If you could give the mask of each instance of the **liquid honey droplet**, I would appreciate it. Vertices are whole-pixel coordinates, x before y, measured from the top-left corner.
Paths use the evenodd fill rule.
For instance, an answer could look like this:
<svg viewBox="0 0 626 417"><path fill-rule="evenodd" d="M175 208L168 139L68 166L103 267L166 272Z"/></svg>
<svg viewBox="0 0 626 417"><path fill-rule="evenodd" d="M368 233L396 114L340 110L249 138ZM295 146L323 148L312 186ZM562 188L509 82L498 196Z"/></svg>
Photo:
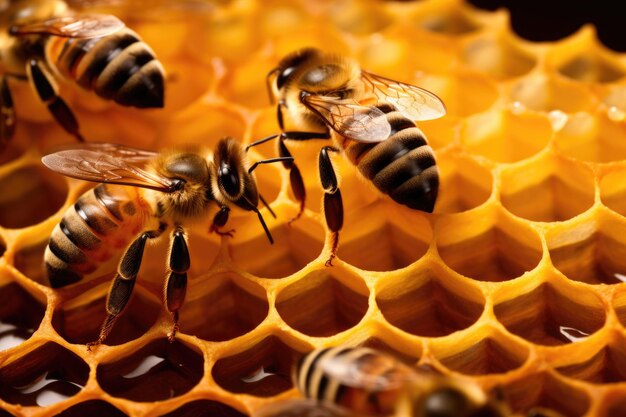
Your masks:
<svg viewBox="0 0 626 417"><path fill-rule="evenodd" d="M620 109L616 106L610 106L607 111L607 115L611 121L618 122L620 122L626 120L626 112Z"/></svg>
<svg viewBox="0 0 626 417"><path fill-rule="evenodd" d="M513 114L518 115L522 114L526 111L526 107L522 102L518 101L514 101L514 102L510 104L510 108Z"/></svg>
<svg viewBox="0 0 626 417"><path fill-rule="evenodd" d="M551 124L554 131L557 132L563 129L569 120L569 116L561 110L553 110L548 113L548 118Z"/></svg>

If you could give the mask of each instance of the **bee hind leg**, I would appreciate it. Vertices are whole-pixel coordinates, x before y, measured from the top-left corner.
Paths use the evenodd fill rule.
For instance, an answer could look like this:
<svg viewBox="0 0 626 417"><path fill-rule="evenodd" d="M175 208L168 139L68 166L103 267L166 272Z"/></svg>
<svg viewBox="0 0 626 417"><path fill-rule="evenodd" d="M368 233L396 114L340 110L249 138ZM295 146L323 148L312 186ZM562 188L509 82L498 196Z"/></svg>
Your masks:
<svg viewBox="0 0 626 417"><path fill-rule="evenodd" d="M168 266L170 271L165 287L165 303L168 310L172 315L173 323L172 329L168 336L168 341L173 342L179 327L179 310L183 305L186 293L187 281L187 272L190 267L190 258L183 228L178 225L172 233L172 244Z"/></svg>
<svg viewBox="0 0 626 417"><path fill-rule="evenodd" d="M27 74L35 89L40 100L45 104L52 115L59 125L67 132L72 135L80 142L84 142L84 139L79 130L79 126L76 118L72 111L63 99L58 95L57 88L54 84L52 78L48 75L39 60L32 59L27 65Z"/></svg>
<svg viewBox="0 0 626 417"><path fill-rule="evenodd" d="M15 111L12 96L9 88L7 75L3 75L0 79L0 154L4 151L9 142L14 135L15 129Z"/></svg>
<svg viewBox="0 0 626 417"><path fill-rule="evenodd" d="M332 261L336 257L337 253L339 238L339 232L343 225L343 205L341 193L338 184L336 175L328 152L338 152L338 150L330 146L322 147L319 156L319 171L321 183L324 190L324 214L327 225L331 233L331 246L330 255L325 263L326 267L333 266Z"/></svg>
<svg viewBox="0 0 626 417"><path fill-rule="evenodd" d="M131 243L124 253L118 266L117 273L109 290L106 302L106 306L107 316L101 328L99 336L97 340L87 344L88 351L93 347L103 343L111 331L116 321L125 309L132 295L137 276L142 260L146 242L150 239L158 237L165 229L165 224L162 224L158 230L144 232Z"/></svg>

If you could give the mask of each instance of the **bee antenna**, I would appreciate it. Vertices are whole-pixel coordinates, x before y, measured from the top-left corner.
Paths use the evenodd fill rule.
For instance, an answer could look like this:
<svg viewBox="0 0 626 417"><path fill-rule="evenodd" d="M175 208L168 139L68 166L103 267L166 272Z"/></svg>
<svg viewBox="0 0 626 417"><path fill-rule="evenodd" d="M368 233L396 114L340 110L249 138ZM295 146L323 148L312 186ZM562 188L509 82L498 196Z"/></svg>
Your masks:
<svg viewBox="0 0 626 417"><path fill-rule="evenodd" d="M273 217L273 218L277 218L276 214L275 213L270 206L266 201L261 194L259 194L259 198L270 213Z"/></svg>
<svg viewBox="0 0 626 417"><path fill-rule="evenodd" d="M285 157L278 157L259 161L255 162L248 170L249 175L250 174L261 164L266 164L278 162L284 162L288 161L291 162L295 159L291 156L287 156Z"/></svg>
<svg viewBox="0 0 626 417"><path fill-rule="evenodd" d="M280 70L277 66L276 68L272 69L266 76L266 84L268 95L270 100L270 104L274 105L274 98L270 78Z"/></svg>
<svg viewBox="0 0 626 417"><path fill-rule="evenodd" d="M281 135L277 134L274 134L272 135L271 135L256 141L249 144L245 147L245 152L246 152L252 147L259 145L276 138Z"/></svg>

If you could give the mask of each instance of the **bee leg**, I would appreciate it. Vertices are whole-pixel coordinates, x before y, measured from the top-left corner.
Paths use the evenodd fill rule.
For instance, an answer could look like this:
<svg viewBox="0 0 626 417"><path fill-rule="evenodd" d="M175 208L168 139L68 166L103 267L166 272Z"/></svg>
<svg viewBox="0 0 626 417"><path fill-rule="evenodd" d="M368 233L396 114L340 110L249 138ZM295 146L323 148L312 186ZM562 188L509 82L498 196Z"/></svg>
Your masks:
<svg viewBox="0 0 626 417"><path fill-rule="evenodd" d="M332 260L336 257L338 245L339 232L343 225L343 206L341 194L338 184L337 178L328 152L339 152L336 148L329 146L324 146L320 152L319 157L319 170L321 183L324 190L324 213L327 225L331 233L331 253L329 258L324 265L328 266L332 266Z"/></svg>
<svg viewBox="0 0 626 417"><path fill-rule="evenodd" d="M12 96L9 88L7 75L3 75L0 79L0 155L4 150L10 140L14 135L15 129L15 111Z"/></svg>
<svg viewBox="0 0 626 417"><path fill-rule="evenodd" d="M227 236L232 237L235 232L234 228L225 232L220 231L219 228L223 227L227 223L229 216L230 208L227 206L221 206L219 211L215 215L212 223L209 230L210 232L214 232L221 236Z"/></svg>
<svg viewBox="0 0 626 417"><path fill-rule="evenodd" d="M124 310L130 300L137 276L142 260L146 242L150 239L158 237L166 228L166 224L161 224L158 230L144 232L139 237L134 240L126 250L120 261L115 278L109 290L106 302L106 309L108 314L101 328L99 338L95 341L87 344L88 350L102 343L110 333L114 324L119 316Z"/></svg>
<svg viewBox="0 0 626 417"><path fill-rule="evenodd" d="M173 324L172 330L168 335L168 340L173 343L178 329L179 314L178 311L183 305L186 293L187 281L187 272L190 266L190 259L187 245L184 234L184 230L181 226L177 226L172 235L173 238L169 262L169 268L170 272L166 283L165 294L165 301L168 311L172 314Z"/></svg>
<svg viewBox="0 0 626 417"><path fill-rule="evenodd" d="M47 107L59 125L66 131L73 136L80 142L84 142L84 137L80 134L77 120L73 113L64 100L58 94L56 86L53 83L52 79L45 71L39 61L32 59L27 66L27 73L40 99Z"/></svg>

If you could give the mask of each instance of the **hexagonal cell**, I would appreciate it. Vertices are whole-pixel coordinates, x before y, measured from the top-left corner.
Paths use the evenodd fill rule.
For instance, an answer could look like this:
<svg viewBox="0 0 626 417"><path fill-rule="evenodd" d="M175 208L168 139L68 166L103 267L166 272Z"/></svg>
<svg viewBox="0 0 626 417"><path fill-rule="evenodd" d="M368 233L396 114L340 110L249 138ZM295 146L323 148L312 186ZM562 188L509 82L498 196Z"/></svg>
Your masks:
<svg viewBox="0 0 626 417"><path fill-rule="evenodd" d="M511 332L524 338L536 344L554 346L580 341L602 328L605 321L605 313L601 299L595 294L582 292L577 288L560 282L558 286L546 283L540 285L513 298L501 300L496 296L494 312L499 321Z"/></svg>
<svg viewBox="0 0 626 417"><path fill-rule="evenodd" d="M415 23L425 30L440 34L456 36L468 34L474 32L482 27L481 22L476 17L472 9L464 7L450 7L445 10L439 10L420 16L415 19Z"/></svg>
<svg viewBox="0 0 626 417"><path fill-rule="evenodd" d="M437 164L439 168L440 176L439 194L438 194L435 212L440 213L457 213L469 210L479 206L485 202L491 195L493 186L493 177L490 170L479 163L472 157L465 156L444 154L437 157Z"/></svg>
<svg viewBox="0 0 626 417"><path fill-rule="evenodd" d="M622 289L616 291L614 295L613 302L613 308L618 318L624 327L626 327L626 290Z"/></svg>
<svg viewBox="0 0 626 417"><path fill-rule="evenodd" d="M106 302L107 292L110 284L108 282L97 291L93 290L57 305L56 309L53 313L52 324L58 334L70 343L85 344L97 340L103 323L107 315L106 308ZM157 299L138 284L135 288L126 309L117 321L106 341L107 345L112 346L119 345L139 338L149 330L156 321L163 307L161 301Z"/></svg>
<svg viewBox="0 0 626 417"><path fill-rule="evenodd" d="M358 346L368 347L390 355L410 366L414 366L419 360L422 354L422 348L421 344L411 344L409 353L402 351L400 351L386 343L383 339L390 341L388 337L383 337L382 335L379 337L371 337L367 339Z"/></svg>
<svg viewBox="0 0 626 417"><path fill-rule="evenodd" d="M190 282L185 303L180 312L180 331L209 341L223 341L233 339L251 331L263 321L268 313L269 307L265 290L259 285L234 273L223 273L207 276Z"/></svg>
<svg viewBox="0 0 626 417"><path fill-rule="evenodd" d="M44 285L49 286L49 283L45 274L45 270L43 267L44 254L47 246L49 236L41 236L45 239L39 242L32 243L32 245L17 247L14 253L13 262L16 269L30 279Z"/></svg>
<svg viewBox="0 0 626 417"><path fill-rule="evenodd" d="M623 237L626 232L626 221L622 219L606 217L602 214L597 223L590 219L579 222L570 226L567 230L559 229L549 232L546 236L551 259L554 266L569 279L585 282L591 284L614 284L626 281L626 246L623 242Z"/></svg>
<svg viewBox="0 0 626 417"><path fill-rule="evenodd" d="M317 337L327 337L346 330L356 325L367 312L369 291L365 284L360 278L338 271L329 271L325 269L311 272L280 291L276 299L276 307L283 320L292 328L307 335Z"/></svg>
<svg viewBox="0 0 626 417"><path fill-rule="evenodd" d="M564 154L583 161L597 162L602 163L626 160L626 124L613 120L606 114L598 113L593 115L587 114L572 115L563 128L555 133L555 144L557 149Z"/></svg>
<svg viewBox="0 0 626 417"><path fill-rule="evenodd" d="M409 333L426 337L441 337L469 327L479 318L483 310L485 300L480 290L473 285L455 276L450 275L436 265L428 265L405 274L391 277L381 282L377 292L376 300L381 312L389 323Z"/></svg>
<svg viewBox="0 0 626 417"><path fill-rule="evenodd" d="M148 402L164 400L182 395L190 390L199 382L203 375L203 355L194 348L189 347L177 340L171 343L164 339L159 339L134 351L133 353L114 362L99 364L97 368L97 380L102 389L110 395L138 402Z"/></svg>
<svg viewBox="0 0 626 417"><path fill-rule="evenodd" d="M548 112L554 110L558 110L568 113L575 113L581 111L589 111L595 103L596 104L590 90L576 82L569 80L543 74L534 74L524 78L512 86L509 92L510 101L520 103L528 109L544 112Z"/></svg>
<svg viewBox="0 0 626 417"><path fill-rule="evenodd" d="M380 201L380 202L346 213L344 217L344 226L340 234L338 257L345 262L362 269L372 271L389 271L403 268L411 264L420 258L427 252L432 236L432 231L427 214L400 205L394 202Z"/></svg>
<svg viewBox="0 0 626 417"><path fill-rule="evenodd" d="M568 61L560 65L557 69L560 74L577 81L607 83L617 81L626 75L626 71L617 58L611 59L591 50L589 51L580 51L578 55L573 57Z"/></svg>
<svg viewBox="0 0 626 417"><path fill-rule="evenodd" d="M456 342L445 349L441 348L432 348L436 356L443 365L454 371L469 375L503 374L518 368L524 364L529 354L528 349L512 340L509 337L496 333L478 340L467 340L463 342ZM470 338L475 339L475 335Z"/></svg>
<svg viewBox="0 0 626 417"><path fill-rule="evenodd" d="M267 74L276 67L277 61L270 57L265 53L251 55L246 61L237 64L227 70L222 84L218 87L229 102L244 106L244 107L254 109L266 107L270 105L270 99L268 95L268 91L264 88Z"/></svg>
<svg viewBox="0 0 626 417"><path fill-rule="evenodd" d="M259 277L268 278L282 278L290 275L300 270L311 261L318 257L322 250L325 232L320 223L304 216L290 225L286 223L279 224L275 227L270 223L274 220L265 216L275 243L271 245L262 230L256 217L249 216L241 220L241 225L237 226L237 233L233 239L229 241L232 260L242 270ZM280 221L286 221L286 215L280 215Z"/></svg>
<svg viewBox="0 0 626 417"><path fill-rule="evenodd" d="M585 415L591 404L591 400L586 392L549 373L540 373L526 376L520 379L505 384L501 387L505 397L513 410L524 415L533 408L540 407L550 410L553 410L565 416L579 417Z"/></svg>
<svg viewBox="0 0 626 417"><path fill-rule="evenodd" d="M219 359L212 368L212 375L217 384L223 388L233 393L242 393L262 397L271 397L289 389L293 386L290 377L292 368L301 354L286 344L276 336L269 336L242 352Z"/></svg>
<svg viewBox="0 0 626 417"><path fill-rule="evenodd" d="M485 207L483 212L464 213L442 220L437 238L437 245L439 254L444 262L455 271L470 278L481 281L505 281L514 279L535 268L542 257L542 247L538 234L526 224L515 220L503 213L490 207ZM475 219L482 219L478 223Z"/></svg>
<svg viewBox="0 0 626 417"><path fill-rule="evenodd" d="M27 166L13 171L0 179L0 226L8 228L21 228L36 224L46 219L59 210L67 197L68 189L67 184L63 176L54 173L42 167Z"/></svg>
<svg viewBox="0 0 626 417"><path fill-rule="evenodd" d="M57 344L49 342L8 363L4 363L0 369L0 378L3 382L0 386L0 398L9 403L27 406L36 406L45 407L62 401L75 395L83 388L87 381L89 373L89 367L80 357Z"/></svg>
<svg viewBox="0 0 626 417"><path fill-rule="evenodd" d="M0 417L14 417L14 415L4 410L0 409Z"/></svg>
<svg viewBox="0 0 626 417"><path fill-rule="evenodd" d="M106 401L100 400L90 400L76 404L57 414L53 417L82 417L86 416L95 417L127 417L127 414L126 414Z"/></svg>
<svg viewBox="0 0 626 417"><path fill-rule="evenodd" d="M506 169L502 172L501 201L503 206L512 213L518 216L532 221L549 222L563 221L574 217L586 211L593 206L595 197L595 185L593 172L583 164L557 157L549 157L549 156L530 161L519 166Z"/></svg>
<svg viewBox="0 0 626 417"><path fill-rule="evenodd" d="M45 296L41 294L36 298L16 283L12 282L0 287L0 297L3 301L0 305L0 351L6 350L16 346L29 339L34 332L38 329L45 313Z"/></svg>
<svg viewBox="0 0 626 417"><path fill-rule="evenodd" d="M516 45L509 39L502 37L484 36L473 40L466 44L463 50L462 60L470 67L498 79L506 79L520 76L529 72L536 65L536 58L528 52Z"/></svg>
<svg viewBox="0 0 626 417"><path fill-rule="evenodd" d="M168 413L160 415L160 417L188 417L209 416L232 417L246 417L246 415L229 406L217 401L207 400L195 400L197 401L192 401Z"/></svg>
<svg viewBox="0 0 626 417"><path fill-rule="evenodd" d="M626 399L623 394L620 389L620 391L615 391L611 393L605 397L603 402L600 407L603 411L599 411L599 415L606 416L619 416L626 415Z"/></svg>
<svg viewBox="0 0 626 417"><path fill-rule="evenodd" d="M598 384L619 383L626 381L626 349L624 346L624 340L620 339L606 346L602 347L591 356L579 363L571 365L555 368L558 372L571 378L579 379Z"/></svg>
<svg viewBox="0 0 626 417"><path fill-rule="evenodd" d="M328 12L329 17L332 21L340 30L357 35L366 35L381 31L394 22L392 18L382 4L366 1L339 1L332 5Z"/></svg>
<svg viewBox="0 0 626 417"><path fill-rule="evenodd" d="M484 75L468 72L457 72L449 76L443 76L427 74L421 74L415 80L413 84L430 91L434 93L442 99L446 106L447 116L455 116L464 117L485 111L495 104L499 97L498 85L492 80Z"/></svg>
<svg viewBox="0 0 626 417"><path fill-rule="evenodd" d="M511 163L532 157L547 146L553 133L552 126L547 118L535 113L525 111L521 112L505 109L492 111L472 116L468 118L461 132L461 141L471 152L484 156L496 162Z"/></svg>

